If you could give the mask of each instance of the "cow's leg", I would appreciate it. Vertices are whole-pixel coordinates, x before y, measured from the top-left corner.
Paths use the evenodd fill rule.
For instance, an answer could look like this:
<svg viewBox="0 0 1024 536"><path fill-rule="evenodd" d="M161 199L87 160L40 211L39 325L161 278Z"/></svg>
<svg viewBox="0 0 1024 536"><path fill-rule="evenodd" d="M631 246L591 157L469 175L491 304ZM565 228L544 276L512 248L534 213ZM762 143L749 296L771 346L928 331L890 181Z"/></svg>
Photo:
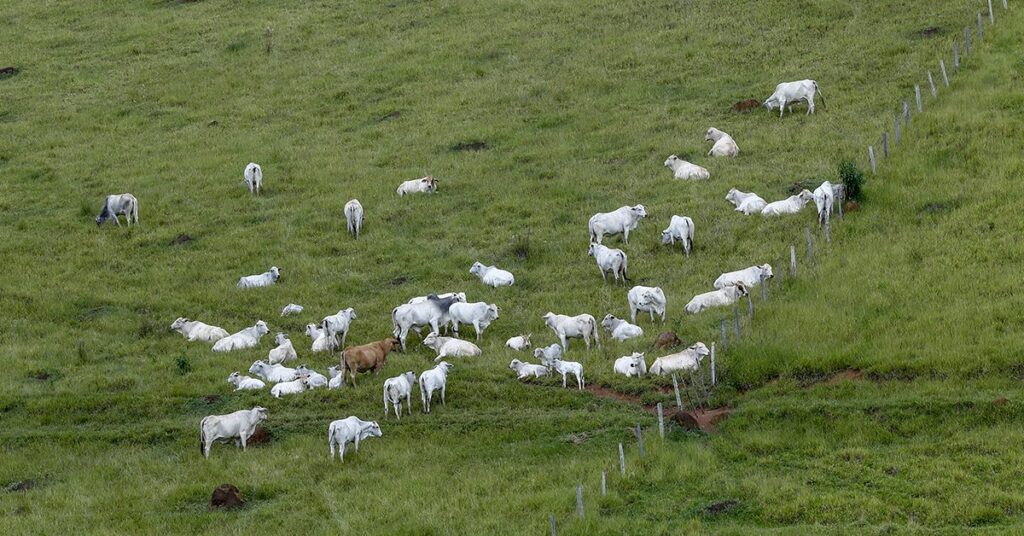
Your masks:
<svg viewBox="0 0 1024 536"><path fill-rule="evenodd" d="M629 228L627 227L623 229L624 240L625 244L628 244Z"/></svg>
<svg viewBox="0 0 1024 536"><path fill-rule="evenodd" d="M243 451L246 451L248 435L246 433L242 432L241 434L240 432L240 441Z"/></svg>
<svg viewBox="0 0 1024 536"><path fill-rule="evenodd" d="M654 313L653 309L649 309L649 314L650 320L653 324L654 320Z"/></svg>
<svg viewBox="0 0 1024 536"><path fill-rule="evenodd" d="M119 219L116 213L112 213L113 218L115 222L118 227L121 227L121 225L119 221Z"/></svg>
<svg viewBox="0 0 1024 536"><path fill-rule="evenodd" d="M567 352L567 342L565 333L564 334L564 331L558 333L562 347L564 352Z"/></svg>
<svg viewBox="0 0 1024 536"><path fill-rule="evenodd" d="M400 420L402 409L402 403L400 398L393 406L395 411L396 417Z"/></svg>
<svg viewBox="0 0 1024 536"><path fill-rule="evenodd" d="M421 389L421 401L423 406L424 412L425 413L429 412L428 411L427 401L425 391Z"/></svg>
<svg viewBox="0 0 1024 536"><path fill-rule="evenodd" d="M359 451L360 437L358 433L358 431L354 441L355 449L357 453Z"/></svg>
<svg viewBox="0 0 1024 536"><path fill-rule="evenodd" d="M588 332L584 332L583 335L584 340L586 349L589 350L590 348L590 337Z"/></svg>
<svg viewBox="0 0 1024 536"><path fill-rule="evenodd" d="M599 266L598 266L604 283L607 283L606 274L603 268Z"/></svg>
<svg viewBox="0 0 1024 536"><path fill-rule="evenodd" d="M813 95L809 95L806 99L808 103L808 110L807 115L813 114L815 110L814 102L814 98Z"/></svg>
<svg viewBox="0 0 1024 536"><path fill-rule="evenodd" d="M475 330L476 336L476 340L480 342L481 336L481 329L479 323L479 321L475 320L474 319L473 325Z"/></svg>
<svg viewBox="0 0 1024 536"><path fill-rule="evenodd" d="M445 397L446 393L446 382L442 385L441 390L441 395L442 405L446 405Z"/></svg>
<svg viewBox="0 0 1024 536"><path fill-rule="evenodd" d="M330 458L332 462L335 457L335 443L332 437L329 441L330 454Z"/></svg>
<svg viewBox="0 0 1024 536"><path fill-rule="evenodd" d="M631 307L631 315L632 323L636 325L636 315L638 311L638 309L634 308Z"/></svg>
<svg viewBox="0 0 1024 536"><path fill-rule="evenodd" d="M564 373L562 374L563 384L563 388L566 388L567 384L566 379L566 373Z"/></svg>
<svg viewBox="0 0 1024 536"><path fill-rule="evenodd" d="M412 415L411 402L411 388L409 393L407 393L406 400L406 408L410 416Z"/></svg>
<svg viewBox="0 0 1024 536"><path fill-rule="evenodd" d="M459 337L459 322L458 322L454 320L451 322L452 330L456 336L457 337Z"/></svg>

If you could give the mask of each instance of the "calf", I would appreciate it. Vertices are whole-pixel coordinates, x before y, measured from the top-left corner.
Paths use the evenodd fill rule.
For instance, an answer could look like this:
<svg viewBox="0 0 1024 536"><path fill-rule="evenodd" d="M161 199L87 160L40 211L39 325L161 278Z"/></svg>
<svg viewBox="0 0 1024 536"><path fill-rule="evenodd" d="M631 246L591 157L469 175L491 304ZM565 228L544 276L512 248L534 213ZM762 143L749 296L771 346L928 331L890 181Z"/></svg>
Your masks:
<svg viewBox="0 0 1024 536"><path fill-rule="evenodd" d="M271 389L271 395L275 398L280 398L285 395L301 393L309 387L308 381L304 378L298 378L294 380L281 382L274 385Z"/></svg>
<svg viewBox="0 0 1024 536"><path fill-rule="evenodd" d="M297 354L290 340L286 334L282 333L278 333L276 337L276 342L278 346L270 350L268 357L268 361L271 365L278 364L297 359Z"/></svg>
<svg viewBox="0 0 1024 536"><path fill-rule="evenodd" d="M540 348L536 348L534 351L534 356L542 362L559 358L563 355L562 347L557 344L553 344L546 347Z"/></svg>
<svg viewBox="0 0 1024 536"><path fill-rule="evenodd" d="M437 185L439 181L432 176L427 176L420 179L416 179L404 181L397 189L397 194L400 196L413 193L426 193L431 194L437 191Z"/></svg>
<svg viewBox="0 0 1024 536"><path fill-rule="evenodd" d="M481 349L476 345L468 341L449 337L440 336L434 333L430 333L424 338L423 344L436 351L438 355L435 359L435 363L447 357L474 357L482 354Z"/></svg>
<svg viewBox="0 0 1024 536"><path fill-rule="evenodd" d="M239 372L235 371L227 379L228 383L236 386L236 390L260 390L265 388L266 386L264 382L247 376L241 376Z"/></svg>
<svg viewBox="0 0 1024 536"><path fill-rule="evenodd" d="M325 331L321 327L314 323L311 323L306 326L305 334L310 337L313 341L311 349L312 352L322 352L331 350L331 345Z"/></svg>
<svg viewBox="0 0 1024 536"><path fill-rule="evenodd" d="M262 169L257 163L249 163L244 170L243 181L252 195L259 195L262 191Z"/></svg>
<svg viewBox="0 0 1024 536"><path fill-rule="evenodd" d="M423 372L420 376L419 380L419 384L421 395L421 400L423 404L425 413L430 413L430 406L433 392L439 390L442 403L445 406L445 397L447 376L450 370L454 368L450 363L443 361L433 368Z"/></svg>
<svg viewBox="0 0 1024 536"><path fill-rule="evenodd" d="M509 365L509 368L517 373L517 379L525 379L531 377L539 377L549 375L549 369L542 365L538 365L522 362L517 359L513 359Z"/></svg>
<svg viewBox="0 0 1024 536"><path fill-rule="evenodd" d="M647 370L644 357L645 353L639 353L635 352L629 356L624 356L615 360L613 367L614 373L621 374L630 377L639 377L645 375Z"/></svg>
<svg viewBox="0 0 1024 536"><path fill-rule="evenodd" d="M345 449L348 443L354 443L356 452L358 452L360 442L371 437L382 437L382 432L377 422L359 420L356 416L351 416L345 419L335 420L329 424L328 438L331 458L333 461L335 452L335 445L339 450L339 460L343 462Z"/></svg>
<svg viewBox="0 0 1024 536"><path fill-rule="evenodd" d="M662 244L667 245L673 245L678 239L686 256L690 255L693 246L694 224L691 218L684 216L673 215L670 220L669 227L662 231Z"/></svg>
<svg viewBox="0 0 1024 536"><path fill-rule="evenodd" d="M386 364L387 356L400 342L393 337L389 337L379 341L349 348L342 351L341 363L343 372L347 370L355 388L355 378L358 373L372 370L377 375L382 367Z"/></svg>
<svg viewBox="0 0 1024 536"><path fill-rule="evenodd" d="M328 368L328 372L330 379L328 383L328 389L330 390L341 389L344 384L344 374L339 366L332 366Z"/></svg>
<svg viewBox="0 0 1024 536"><path fill-rule="evenodd" d="M281 365L271 365L266 363L261 360L257 360L250 367L249 372L257 375L261 377L265 380L274 383L287 382L295 380L298 376L296 369L285 367Z"/></svg>
<svg viewBox="0 0 1024 536"><path fill-rule="evenodd" d="M741 284L748 289L752 288L760 284L764 280L770 279L774 276L771 265L766 263L762 265L757 265L741 270L721 274L715 281L713 285L715 289L722 289L730 285Z"/></svg>
<svg viewBox="0 0 1024 536"><path fill-rule="evenodd" d="M304 310L304 307L298 304L290 303L283 308L280 316L282 317L300 313Z"/></svg>
<svg viewBox="0 0 1024 536"><path fill-rule="evenodd" d="M563 380L563 388L567 388L567 374L573 374L576 378L579 390L583 389L585 385L585 381L583 375L583 370L582 363L563 361L557 358L546 362L545 366L561 375Z"/></svg>
<svg viewBox="0 0 1024 536"><path fill-rule="evenodd" d="M528 349L531 345L530 340L531 334L522 335L510 338L506 341L505 345L513 350L520 351Z"/></svg>
<svg viewBox="0 0 1024 536"><path fill-rule="evenodd" d="M108 195L105 200L99 215L94 219L98 227L108 220L113 219L119 228L121 225L117 215L121 214L125 215L127 224L129 227L134 219L137 226L139 224L138 213L138 201L132 194L127 193L116 195Z"/></svg>
<svg viewBox="0 0 1024 536"><path fill-rule="evenodd" d="M681 352L661 357L655 360L650 369L650 373L659 375L670 374L677 371L696 370L699 368L702 359L711 353L706 346L702 342L698 342Z"/></svg>
<svg viewBox="0 0 1024 536"><path fill-rule="evenodd" d="M307 387L310 389L320 388L328 385L329 379L325 376L314 370L309 368L305 363L296 368L297 377L307 380Z"/></svg>
<svg viewBox="0 0 1024 536"><path fill-rule="evenodd" d="M805 189L798 194L791 196L785 200L777 201L767 204L761 211L762 216L774 216L798 213L809 201L813 200L813 195L810 191Z"/></svg>
<svg viewBox="0 0 1024 536"><path fill-rule="evenodd" d="M269 332L269 329L265 322L258 320L255 325L218 340L214 344L212 348L213 352L226 352L254 347L258 345L261 337Z"/></svg>
<svg viewBox="0 0 1024 536"><path fill-rule="evenodd" d="M332 349L338 347L344 347L345 343L352 321L357 318L356 312L351 308L346 308L333 315L327 316L322 319L321 325L328 340L328 344ZM340 332L341 338L339 344L337 336Z"/></svg>
<svg viewBox="0 0 1024 536"><path fill-rule="evenodd" d="M597 213L590 218L588 225L590 241L601 245L604 235L611 235L622 234L624 243L628 244L628 237L630 232L638 227L640 220L647 217L647 212L643 204L631 207L624 206L608 213Z"/></svg>
<svg viewBox="0 0 1024 536"><path fill-rule="evenodd" d="M606 273L613 273L615 283L618 283L620 276L624 285L627 280L627 268L628 260L626 255L622 250L609 248L600 244L592 242L589 247L588 255L594 257L605 284L607 281Z"/></svg>
<svg viewBox="0 0 1024 536"><path fill-rule="evenodd" d="M495 288L502 286L512 286L514 283L514 277L512 273L505 270L500 269L495 266L486 266L479 262L474 262L469 272L479 277L482 283Z"/></svg>
<svg viewBox="0 0 1024 536"><path fill-rule="evenodd" d="M750 215L760 213L767 204L766 201L755 193L748 193L740 191L733 187L726 195L726 200L735 205L735 210L741 212L746 215Z"/></svg>
<svg viewBox="0 0 1024 536"><path fill-rule="evenodd" d="M410 416L412 415L411 400L411 394L413 387L416 383L416 374L412 371L407 371L401 375L385 380L383 388L384 413L387 417L389 401L393 408L396 416L399 420L402 412L402 400L405 399L406 403L406 408Z"/></svg>
<svg viewBox="0 0 1024 536"><path fill-rule="evenodd" d="M763 106L770 111L777 107L780 109L780 119L788 105L802 100L806 100L808 104L808 110L807 114L813 114L815 110L814 99L816 94L821 96L823 105L825 104L823 95L820 90L815 80L806 79L806 80L782 83L777 85L772 95L764 101Z"/></svg>
<svg viewBox="0 0 1024 536"><path fill-rule="evenodd" d="M357 240L360 234L363 221L363 208L360 202L356 199L352 199L345 204L343 211L346 218L348 232L354 235Z"/></svg>
<svg viewBox="0 0 1024 536"><path fill-rule="evenodd" d="M624 319L619 319L613 315L609 314L602 320L602 326L611 333L611 338L620 342L633 338L642 337L643 331L640 327L630 323Z"/></svg>
<svg viewBox="0 0 1024 536"><path fill-rule="evenodd" d="M673 178L681 180L704 180L709 179L710 175L708 170L700 166L693 164L674 155L670 155L664 163L665 167L671 169L673 173Z"/></svg>
<svg viewBox="0 0 1024 536"><path fill-rule="evenodd" d="M275 284L280 279L280 271L276 266L272 266L269 271L256 275L245 276L241 277L236 286L242 289L265 287Z"/></svg>
<svg viewBox="0 0 1024 536"><path fill-rule="evenodd" d="M741 282L734 285L729 285L721 289L697 295L684 307L689 314L697 314L706 309L711 307L724 306L730 305L736 302L743 296L747 296L747 291L745 287Z"/></svg>
<svg viewBox="0 0 1024 536"><path fill-rule="evenodd" d="M212 343L229 336L228 332L222 328L210 325L197 321L192 321L187 318L179 317L171 324L170 329L178 332L184 336L188 341L202 341Z"/></svg>
<svg viewBox="0 0 1024 536"><path fill-rule="evenodd" d="M225 415L213 415L202 418L200 425L201 451L207 459L210 453L210 449L214 441L225 439L239 438L241 446L245 452L247 439L254 433L256 426L267 418L267 409L258 406L248 410L241 410Z"/></svg>
<svg viewBox="0 0 1024 536"><path fill-rule="evenodd" d="M649 312L650 319L653 323L655 314L660 315L663 324L665 321L667 301L663 290L659 287L634 286L628 293L627 297L630 309L632 322L636 324L636 316L638 312Z"/></svg>
<svg viewBox="0 0 1024 536"><path fill-rule="evenodd" d="M476 340L480 340L483 332L489 325L493 321L499 318L499 307L495 304L488 304L484 302L477 302L475 303L453 303L449 308L449 318L453 328L454 332L458 337L460 324L470 324L474 327L476 335Z"/></svg>
<svg viewBox="0 0 1024 536"><path fill-rule="evenodd" d="M600 348L600 341L594 317L588 314L583 314L572 317L551 312L548 312L542 317L545 323L555 334L559 339L564 350L567 350L567 338L583 338L587 349L590 350L590 338L593 337L597 346Z"/></svg>
<svg viewBox="0 0 1024 536"><path fill-rule="evenodd" d="M722 156L729 157L736 157L739 152L738 146L732 137L728 134L714 127L707 129L705 140L714 142L712 147L707 156L713 156L718 157Z"/></svg>

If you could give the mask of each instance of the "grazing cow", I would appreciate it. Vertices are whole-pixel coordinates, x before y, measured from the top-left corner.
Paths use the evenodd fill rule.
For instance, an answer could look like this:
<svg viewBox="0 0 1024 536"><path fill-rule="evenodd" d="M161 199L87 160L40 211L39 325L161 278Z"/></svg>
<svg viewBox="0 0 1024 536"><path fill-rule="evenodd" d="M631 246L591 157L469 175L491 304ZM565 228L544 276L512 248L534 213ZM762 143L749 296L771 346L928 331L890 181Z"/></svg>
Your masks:
<svg viewBox="0 0 1024 536"><path fill-rule="evenodd" d="M400 341L403 352L406 348L406 342L409 330L414 327L425 326L430 326L432 333L440 333L440 326L449 323L449 310L452 304L461 303L458 296L452 296L448 298L439 298L434 295L429 295L426 301L413 304L404 304L392 309L393 335Z"/></svg>
<svg viewBox="0 0 1024 536"><path fill-rule="evenodd" d="M531 345L530 340L532 333L531 333L510 338L506 341L505 345L513 350L520 351L528 349Z"/></svg>
<svg viewBox="0 0 1024 536"><path fill-rule="evenodd" d="M197 321L192 321L187 318L179 317L171 324L170 329L178 332L184 336L188 341L201 341L210 343L214 343L224 338L229 336L228 332L222 328L210 325Z"/></svg>
<svg viewBox="0 0 1024 536"><path fill-rule="evenodd" d="M331 350L330 340L327 336L325 331L321 327L314 323L309 323L306 327L305 334L310 337L313 341L311 349L312 352L322 352Z"/></svg>
<svg viewBox="0 0 1024 536"><path fill-rule="evenodd" d="M356 312L351 308L346 308L333 315L327 316L322 319L321 325L328 340L328 344L332 349L338 347L344 347L346 338L353 320L357 318ZM339 344L337 336L340 332L341 339Z"/></svg>
<svg viewBox="0 0 1024 536"><path fill-rule="evenodd" d="M278 346L270 350L267 362L272 365L278 364L297 359L297 354L290 340L286 334L282 333L278 333L276 337L276 342Z"/></svg>
<svg viewBox="0 0 1024 536"><path fill-rule="evenodd" d="M659 375L670 374L677 371L692 370L697 370L703 358L711 354L705 343L697 342L681 352L661 357L656 359L650 368L650 373Z"/></svg>
<svg viewBox="0 0 1024 536"><path fill-rule="evenodd" d="M468 303L457 303L452 304L449 309L449 318L453 328L454 332L458 337L460 324L468 324L473 326L475 330L477 340L480 340L483 332L489 325L493 321L499 318L499 307L495 304L488 304L484 302Z"/></svg>
<svg viewBox="0 0 1024 536"><path fill-rule="evenodd" d="M281 382L274 385L271 389L271 395L275 398L280 398L285 395L296 394L303 392L310 386L306 378L298 378L294 380Z"/></svg>
<svg viewBox="0 0 1024 536"><path fill-rule="evenodd" d="M694 224L691 218L684 216L673 215L670 220L669 227L662 231L662 244L667 245L673 245L678 239L686 256L690 255L693 246L694 228Z"/></svg>
<svg viewBox="0 0 1024 536"><path fill-rule="evenodd" d="M799 213L809 201L813 200L813 195L810 191L805 189L798 194L790 197L784 200L768 203L761 211L762 216L773 216Z"/></svg>
<svg viewBox="0 0 1024 536"><path fill-rule="evenodd" d="M665 320L667 301L663 290L659 287L634 286L627 294L631 315L632 322L636 324L636 316L638 312L649 312L650 319L653 323L655 315L660 315L662 323L666 321Z"/></svg>
<svg viewBox="0 0 1024 536"><path fill-rule="evenodd" d="M746 193L732 187L726 196L726 200L735 205L735 210L747 215L757 214L761 212L768 203L755 193Z"/></svg>
<svg viewBox="0 0 1024 536"><path fill-rule="evenodd" d="M435 363L447 357L474 357L482 354L481 349L476 345L468 341L450 337L440 336L434 333L429 333L423 340L424 345L436 351L438 355L435 359Z"/></svg>
<svg viewBox="0 0 1024 536"><path fill-rule="evenodd" d="M668 157L664 164L664 166L672 170L674 179L685 180L704 180L709 179L710 175L707 169L684 160L673 154Z"/></svg>
<svg viewBox="0 0 1024 536"><path fill-rule="evenodd" d="M382 367L386 364L387 356L400 342L392 336L382 340L358 346L345 348L342 353L341 359L342 371L347 370L355 388L355 378L358 373L372 370L377 375Z"/></svg>
<svg viewBox="0 0 1024 536"><path fill-rule="evenodd" d="M759 107L761 104L758 100L754 99L748 99L735 103L733 107L732 106L733 111L741 113L749 112Z"/></svg>
<svg viewBox="0 0 1024 536"><path fill-rule="evenodd" d="M265 287L275 284L280 279L280 271L277 266L272 266L269 271L256 275L245 276L241 277L236 286L242 289Z"/></svg>
<svg viewBox="0 0 1024 536"><path fill-rule="evenodd" d="M587 254L595 259L604 282L607 282L606 273L613 273L614 282L618 283L621 275L623 285L628 281L627 276L628 259L626 255L622 250L609 248L600 244L591 242Z"/></svg>
<svg viewBox="0 0 1024 536"><path fill-rule="evenodd" d="M298 376L297 369L286 367L282 365L271 365L266 363L261 360L257 360L250 366L249 373L256 374L265 380L273 383L288 382L295 380Z"/></svg>
<svg viewBox="0 0 1024 536"><path fill-rule="evenodd" d="M714 142L712 147L708 153L708 156L721 157L734 157L738 156L739 150L738 146L732 137L728 134L711 126L706 132L705 141L710 141Z"/></svg>
<svg viewBox="0 0 1024 536"><path fill-rule="evenodd" d="M420 376L419 381L421 400L423 404L425 413L430 413L430 404L432 400L433 392L439 390L442 403L442 406L446 404L445 399L447 375L455 367L444 360L433 368L423 372Z"/></svg>
<svg viewBox="0 0 1024 536"><path fill-rule="evenodd" d="M721 289L697 295L684 307L689 314L697 314L708 308L714 307L731 305L736 302L742 297L747 295L747 289L741 282L734 285L728 285Z"/></svg>
<svg viewBox="0 0 1024 536"><path fill-rule="evenodd" d="M328 384L328 390L340 389L344 386L344 374L339 366L332 366L328 368L328 373L330 377Z"/></svg>
<svg viewBox="0 0 1024 536"><path fill-rule="evenodd" d="M358 239L360 234L363 221L363 216L364 212L361 203L356 199L352 199L345 204L343 211L346 218L348 231Z"/></svg>
<svg viewBox="0 0 1024 536"><path fill-rule="evenodd" d="M138 201L132 194L127 193L116 195L108 195L105 199L99 215L94 219L98 227L108 220L113 219L119 228L121 225L117 215L121 214L125 215L127 224L129 227L133 220L137 225L139 224L138 213Z"/></svg>
<svg viewBox="0 0 1024 536"><path fill-rule="evenodd" d="M509 364L509 368L517 373L517 379L525 379L531 377L535 377L539 378L549 374L549 370L546 366L533 364L522 362L517 359L513 359Z"/></svg>
<svg viewBox="0 0 1024 536"><path fill-rule="evenodd" d="M512 273L505 270L500 269L495 266L486 266L479 262L474 262L469 272L479 277L483 284L496 288L502 286L512 286L514 283L514 277Z"/></svg>
<svg viewBox="0 0 1024 536"><path fill-rule="evenodd" d="M324 387L328 385L329 381L328 377L321 374L313 369L310 369L305 363L296 368L297 377L307 380L307 387L310 389L314 389Z"/></svg>
<svg viewBox="0 0 1024 536"><path fill-rule="evenodd" d="M782 116L786 107L793 103L806 100L808 104L808 110L807 114L813 114L815 111L814 99L816 94L821 96L823 105L825 104L824 97L820 90L816 81L808 79L806 80L782 83L777 85L774 92L769 98L764 101L763 106L770 111L778 107L780 110L780 119Z"/></svg>
<svg viewBox="0 0 1024 536"><path fill-rule="evenodd" d="M259 195L262 191L262 169L257 163L249 163L246 167L244 171L243 181L252 195Z"/></svg>
<svg viewBox="0 0 1024 536"><path fill-rule="evenodd" d="M630 323L624 319L620 319L609 313L601 322L602 326L611 333L611 338L620 342L630 339L643 336L643 330L638 326Z"/></svg>
<svg viewBox="0 0 1024 536"><path fill-rule="evenodd" d="M384 414L387 418L389 401L393 408L396 416L399 420L402 412L402 400L405 399L406 403L406 408L410 416L412 415L411 400L411 393L416 382L416 374L412 371L407 371L401 375L385 380L383 387Z"/></svg>
<svg viewBox="0 0 1024 536"><path fill-rule="evenodd" d="M622 234L624 243L628 244L629 233L638 227L640 220L647 217L646 208L641 204L632 207L624 206L607 213L597 213L590 218L588 225L590 241L601 245L605 235L611 235Z"/></svg>
<svg viewBox="0 0 1024 536"><path fill-rule="evenodd" d="M758 266L755 265L745 269L721 274L715 281L713 285L715 289L722 289L730 285L742 284L745 288L749 289L760 284L762 279L767 280L773 278L773 273L771 265L766 263Z"/></svg>
<svg viewBox="0 0 1024 536"><path fill-rule="evenodd" d="M613 372L619 374L629 377L639 377L645 375L647 370L644 354L635 352L629 356L623 356L615 360L613 367Z"/></svg>
<svg viewBox="0 0 1024 536"><path fill-rule="evenodd" d="M557 344L553 344L546 347L540 348L536 348L534 351L534 356L542 362L559 358L563 355L562 347Z"/></svg>
<svg viewBox="0 0 1024 536"><path fill-rule="evenodd" d="M280 316L282 317L300 313L304 310L304 307L298 304L290 303L283 308Z"/></svg>
<svg viewBox="0 0 1024 536"><path fill-rule="evenodd" d="M832 184L828 181L824 181L819 187L814 190L813 195L814 201L817 209L819 226L824 225L830 219L832 207L835 201L834 188Z"/></svg>
<svg viewBox="0 0 1024 536"><path fill-rule="evenodd" d="M256 426L267 418L267 409L258 406L248 410L241 410L225 415L213 415L203 418L200 423L201 441L201 451L207 459L210 453L210 449L214 441L225 439L239 438L241 448L245 451L248 438L254 433Z"/></svg>
<svg viewBox="0 0 1024 536"><path fill-rule="evenodd" d="M661 349L672 348L680 345L683 343L674 332L662 332L656 339L652 347L654 349Z"/></svg>
<svg viewBox="0 0 1024 536"><path fill-rule="evenodd" d="M563 388L567 388L567 383L566 378L568 374L573 374L576 378L579 390L583 389L585 385L585 380L583 374L583 369L582 364L575 362L564 361L558 358L556 358L543 363L546 367L562 375L563 383Z"/></svg>
<svg viewBox="0 0 1024 536"><path fill-rule="evenodd" d="M241 390L260 390L265 388L266 386L263 381L247 376L241 376L239 371L234 371L227 379L228 383L236 386L236 391Z"/></svg>
<svg viewBox="0 0 1024 536"><path fill-rule="evenodd" d="M551 329L560 340L563 350L567 351L567 338L583 338L587 349L590 350L590 338L593 337L596 344L600 349L600 343L596 320L590 314L582 314L572 317L551 312L547 312L542 318L547 326Z"/></svg>
<svg viewBox="0 0 1024 536"><path fill-rule="evenodd" d="M360 442L371 437L382 437L382 432L377 422L360 420L353 415L345 419L335 420L329 424L328 439L331 459L334 460L335 448L336 444L339 451L339 460L343 463L345 449L348 443L354 443L356 452L358 452Z"/></svg>
<svg viewBox="0 0 1024 536"><path fill-rule="evenodd" d="M397 189L397 194L400 196L413 193L427 193L431 194L437 191L437 184L439 181L432 176L427 176L420 179L416 179L404 181Z"/></svg>
<svg viewBox="0 0 1024 536"><path fill-rule="evenodd" d="M231 335L220 339L215 342L212 348L213 352L227 352L237 350L252 348L258 346L261 337L269 332L269 329L265 322L258 320L255 325L241 330Z"/></svg>

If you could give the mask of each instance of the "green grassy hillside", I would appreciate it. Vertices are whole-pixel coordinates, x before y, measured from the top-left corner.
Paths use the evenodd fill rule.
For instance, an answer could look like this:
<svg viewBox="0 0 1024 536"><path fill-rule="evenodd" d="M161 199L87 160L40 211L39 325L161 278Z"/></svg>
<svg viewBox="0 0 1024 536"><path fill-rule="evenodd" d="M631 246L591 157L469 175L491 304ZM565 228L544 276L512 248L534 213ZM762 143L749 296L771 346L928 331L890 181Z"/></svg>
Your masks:
<svg viewBox="0 0 1024 536"><path fill-rule="evenodd" d="M1022 523L1020 366L1019 193L1022 103L1018 93L1023 22L1003 11L935 104L932 100L867 187L861 209L833 227L833 244L818 243L815 264L773 291L740 343L724 354L717 401L735 410L715 435L671 429L665 442L648 433L648 457L640 464L631 445L627 478L610 477L608 497L596 497L600 470L616 470L617 443L633 444L629 426L654 422L640 407L545 385L523 387L506 367L515 354L501 346L508 336L533 331L535 344L554 342L539 317L545 312L626 315L626 289L603 285L586 250L586 221L594 213L642 202L650 214L626 246L634 283L662 286L669 298L669 323L685 341L713 340L724 311L684 318L682 306L723 272L781 258L814 220L811 212L772 221L736 214L722 198L731 186L780 200L795 181L833 179L839 159L858 158L890 123L894 104L913 92L981 6L957 2L741 2L627 3L589 0L575 3L432 2L358 3L175 2L46 4L16 1L0 6L0 61L21 71L0 81L0 259L0 354L6 367L0 383L0 484L32 479L35 489L0 493L4 533L162 533L306 531L419 534L541 533L553 511L563 534L800 531L808 533L1013 531ZM350 305L359 312L349 342L377 340L390 333L390 308L416 295L450 289L499 305L503 313L482 342L483 358L456 361L445 407L393 423L342 466L326 462L326 423L352 414L381 420L380 378L361 377L358 388L273 399L266 393L232 393L224 378L267 354L270 339L253 351L218 354L166 330L177 315L197 318L235 331L260 319L292 335L303 361L324 370L334 360L309 351L301 326ZM244 453L217 444L209 461L196 452L198 419L257 404L269 407L271 444ZM586 364L588 380L662 401L661 379L613 379L613 358L648 347L661 327L642 321L646 338L587 352L573 343L568 357ZM829 103L813 116L732 113L734 101L767 97L778 81L816 78ZM94 227L103 195L127 191L139 197L142 226L130 230ZM659 242L671 214L689 215L697 222L696 251L689 259ZM224 481L239 485L250 504L237 513L208 512L208 493ZM675 182L661 163L673 152L710 169L713 179L697 184ZM712 125L733 134L742 149L736 160L709 160L702 133ZM475 260L513 270L517 286L492 291L467 272ZM418 345L390 359L385 376L431 367L432 352ZM367 209L363 240L346 235L341 206L355 196ZM438 195L397 198L399 182L428 174L442 180ZM280 285L242 292L233 283L274 264L283 269ZM253 200L241 185L242 168L251 160L263 165L266 196ZM847 367L865 372L864 380L812 383ZM572 520L577 482L588 496L586 521ZM735 498L739 507L719 515L705 513L706 504ZM289 301L305 305L304 314L281 319L277 312ZM170 245L181 232L194 240Z"/></svg>

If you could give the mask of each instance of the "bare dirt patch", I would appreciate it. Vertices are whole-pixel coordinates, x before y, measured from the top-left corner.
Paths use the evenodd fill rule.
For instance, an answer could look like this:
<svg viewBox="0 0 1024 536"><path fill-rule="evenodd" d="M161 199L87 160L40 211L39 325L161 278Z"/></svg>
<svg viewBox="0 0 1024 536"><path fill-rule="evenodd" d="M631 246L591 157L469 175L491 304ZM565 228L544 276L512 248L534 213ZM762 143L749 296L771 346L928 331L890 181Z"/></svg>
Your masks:
<svg viewBox="0 0 1024 536"><path fill-rule="evenodd" d="M194 240L188 234L182 233L175 238L168 244L172 246L185 244Z"/></svg>
<svg viewBox="0 0 1024 536"><path fill-rule="evenodd" d="M232 509L244 506L244 501L242 498L240 490L235 486L231 484L223 484L214 489L210 501L210 508Z"/></svg>

